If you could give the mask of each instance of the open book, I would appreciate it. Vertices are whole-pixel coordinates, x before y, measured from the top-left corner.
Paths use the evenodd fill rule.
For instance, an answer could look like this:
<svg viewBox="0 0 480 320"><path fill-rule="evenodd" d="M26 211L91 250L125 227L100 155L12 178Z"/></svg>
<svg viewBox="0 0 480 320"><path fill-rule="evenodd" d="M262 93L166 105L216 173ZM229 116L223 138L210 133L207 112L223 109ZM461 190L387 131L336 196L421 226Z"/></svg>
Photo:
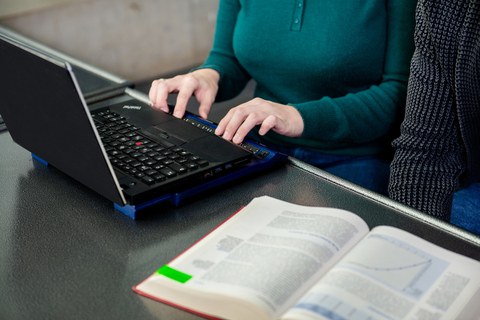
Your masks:
<svg viewBox="0 0 480 320"><path fill-rule="evenodd" d="M283 319L479 319L480 311L480 262L446 250L402 230L386 226L377 227L369 231L366 223L353 213L338 209L300 206L265 196L257 198L190 248L134 288L137 293L209 318L258 320Z"/></svg>

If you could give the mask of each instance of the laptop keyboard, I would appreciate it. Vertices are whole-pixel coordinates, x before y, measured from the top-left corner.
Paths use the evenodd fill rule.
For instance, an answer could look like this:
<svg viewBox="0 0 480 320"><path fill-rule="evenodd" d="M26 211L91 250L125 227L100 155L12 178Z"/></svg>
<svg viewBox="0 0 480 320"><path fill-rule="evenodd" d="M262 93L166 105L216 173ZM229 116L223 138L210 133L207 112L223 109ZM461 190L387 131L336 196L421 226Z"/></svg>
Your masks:
<svg viewBox="0 0 480 320"><path fill-rule="evenodd" d="M92 114L96 126L112 165L118 170L139 180L148 185L153 185L175 177L184 173L197 170L208 165L207 161L167 141L154 141L139 133L139 128L127 122L126 118L108 109Z"/></svg>

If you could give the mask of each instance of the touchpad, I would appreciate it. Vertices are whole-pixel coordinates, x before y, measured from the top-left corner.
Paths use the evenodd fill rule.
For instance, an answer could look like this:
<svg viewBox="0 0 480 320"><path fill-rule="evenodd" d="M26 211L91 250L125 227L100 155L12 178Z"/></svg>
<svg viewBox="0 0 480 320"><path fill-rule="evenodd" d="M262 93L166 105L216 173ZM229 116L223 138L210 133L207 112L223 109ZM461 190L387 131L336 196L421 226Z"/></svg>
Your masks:
<svg viewBox="0 0 480 320"><path fill-rule="evenodd" d="M204 158L209 161L228 162L233 161L251 156L251 154L243 149L239 147L220 138L213 135L209 135L204 137L201 139L192 143L185 145L184 148L189 151Z"/></svg>
<svg viewBox="0 0 480 320"><path fill-rule="evenodd" d="M156 125L155 127L164 132L168 134L179 138L185 141L192 141L205 136L209 134L203 130L196 127L180 119L174 119L170 121Z"/></svg>

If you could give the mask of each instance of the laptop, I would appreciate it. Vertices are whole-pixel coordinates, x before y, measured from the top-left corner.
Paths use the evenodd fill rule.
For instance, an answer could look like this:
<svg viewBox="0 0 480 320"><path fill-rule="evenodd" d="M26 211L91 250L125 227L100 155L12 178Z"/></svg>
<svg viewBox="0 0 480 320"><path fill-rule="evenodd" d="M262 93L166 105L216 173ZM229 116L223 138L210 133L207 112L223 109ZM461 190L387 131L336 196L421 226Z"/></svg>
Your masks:
<svg viewBox="0 0 480 320"><path fill-rule="evenodd" d="M44 54L0 34L0 85L2 92L0 111L14 141L32 153L35 158L51 165L115 203L116 208L137 208L176 196L199 192L203 189L226 182L252 171L252 163L261 162L259 168L266 165L263 160L269 157L268 151L253 145L235 145L215 135L209 123L190 114L183 119L179 119L170 114L156 111L150 108L147 96L128 87L119 94L117 89L110 98L103 94L101 99L93 97L88 104L79 86L76 76L69 63Z"/></svg>

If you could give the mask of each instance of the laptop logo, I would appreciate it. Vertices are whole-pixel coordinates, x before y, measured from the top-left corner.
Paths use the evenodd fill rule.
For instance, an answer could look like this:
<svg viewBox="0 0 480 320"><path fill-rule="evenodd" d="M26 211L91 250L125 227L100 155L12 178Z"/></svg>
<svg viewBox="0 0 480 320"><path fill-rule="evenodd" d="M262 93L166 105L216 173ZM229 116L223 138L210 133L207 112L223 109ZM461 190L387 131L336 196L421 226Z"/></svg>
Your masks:
<svg viewBox="0 0 480 320"><path fill-rule="evenodd" d="M143 108L140 106L133 106L129 105L125 105L124 104L123 109L134 110L140 110Z"/></svg>

